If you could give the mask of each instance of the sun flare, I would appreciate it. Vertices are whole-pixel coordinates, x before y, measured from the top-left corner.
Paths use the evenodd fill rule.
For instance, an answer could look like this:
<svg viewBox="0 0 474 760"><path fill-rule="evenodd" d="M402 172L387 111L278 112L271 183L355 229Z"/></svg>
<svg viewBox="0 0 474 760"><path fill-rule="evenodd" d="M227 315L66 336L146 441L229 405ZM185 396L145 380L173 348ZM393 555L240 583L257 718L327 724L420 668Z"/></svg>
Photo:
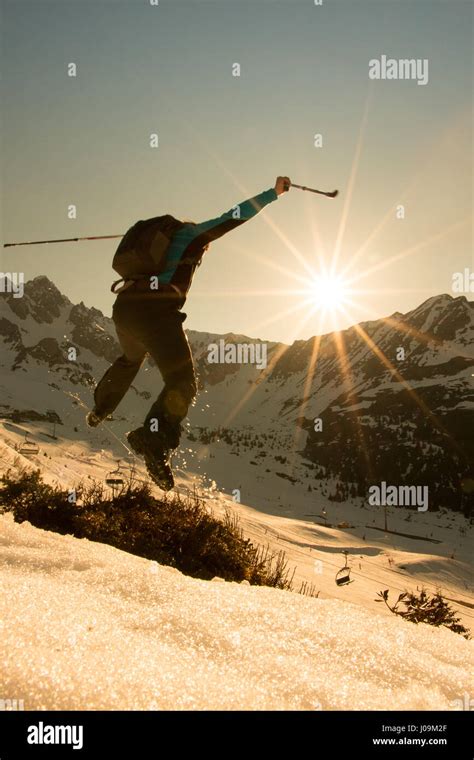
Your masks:
<svg viewBox="0 0 474 760"><path fill-rule="evenodd" d="M327 274L315 277L310 286L310 294L315 306L328 310L337 310L342 308L347 301L348 292L348 286L344 279L339 276Z"/></svg>

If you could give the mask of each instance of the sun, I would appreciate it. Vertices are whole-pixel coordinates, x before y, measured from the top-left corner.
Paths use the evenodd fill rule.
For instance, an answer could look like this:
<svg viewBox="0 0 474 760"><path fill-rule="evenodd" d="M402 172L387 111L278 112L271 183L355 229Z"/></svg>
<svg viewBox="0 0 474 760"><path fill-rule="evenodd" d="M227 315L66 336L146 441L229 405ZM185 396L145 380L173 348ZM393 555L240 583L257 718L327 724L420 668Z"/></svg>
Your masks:
<svg viewBox="0 0 474 760"><path fill-rule="evenodd" d="M315 306L327 310L336 311L343 308L347 301L349 291L348 285L343 278L337 275L325 274L324 275L316 276L309 286L309 295Z"/></svg>

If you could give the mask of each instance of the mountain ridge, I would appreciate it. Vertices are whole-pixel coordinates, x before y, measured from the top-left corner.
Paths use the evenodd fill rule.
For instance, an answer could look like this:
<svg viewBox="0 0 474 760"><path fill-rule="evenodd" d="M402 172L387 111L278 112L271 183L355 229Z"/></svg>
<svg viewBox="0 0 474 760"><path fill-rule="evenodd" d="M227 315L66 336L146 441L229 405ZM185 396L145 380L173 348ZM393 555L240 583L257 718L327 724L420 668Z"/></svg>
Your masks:
<svg viewBox="0 0 474 760"><path fill-rule="evenodd" d="M464 485L473 478L474 445L470 431L474 426L474 303L463 296L440 295L431 297L407 313L358 323L343 330L287 344L267 341L268 366L260 371L253 364L208 363L209 344L219 342L262 342L234 333L221 335L187 330L195 360L200 393L190 412L186 435L191 444L201 448L211 472L215 456L249 457L271 475L286 478L290 487L317 487L330 482L329 497L340 501L354 494L362 497L371 483L384 477L398 484L411 477L414 485L426 483L431 487L434 508L471 509L472 494ZM70 302L44 274L27 282L22 300L4 292L0 307L0 339L3 343L1 377L4 416L30 409L43 416L51 406L60 419L65 418L64 394L81 392L85 404L91 406L94 384L120 352L112 321L96 308ZM120 428L143 419L151 398L157 394L162 384L149 358L114 416ZM69 350L74 348L75 360L68 359Z"/></svg>

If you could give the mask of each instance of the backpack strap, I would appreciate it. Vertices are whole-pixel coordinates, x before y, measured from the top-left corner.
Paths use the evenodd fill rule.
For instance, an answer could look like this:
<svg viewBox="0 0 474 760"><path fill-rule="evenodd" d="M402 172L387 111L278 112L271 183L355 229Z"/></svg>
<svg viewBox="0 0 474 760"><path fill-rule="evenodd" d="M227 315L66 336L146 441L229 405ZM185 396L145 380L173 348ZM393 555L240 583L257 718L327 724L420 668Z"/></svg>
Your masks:
<svg viewBox="0 0 474 760"><path fill-rule="evenodd" d="M126 279L121 278L121 279L114 281L110 289L113 294L118 294L122 292L132 285L133 285L136 279ZM123 282L123 285L117 289L118 284Z"/></svg>
<svg viewBox="0 0 474 760"><path fill-rule="evenodd" d="M117 295L125 290L137 282L144 280L149 279L149 275L143 275L125 279L124 278L114 281L110 289L112 293L117 294ZM163 284L158 288L157 293L174 291L179 297L183 297L183 294L177 285L171 284ZM123 283L123 285L118 288L119 283Z"/></svg>

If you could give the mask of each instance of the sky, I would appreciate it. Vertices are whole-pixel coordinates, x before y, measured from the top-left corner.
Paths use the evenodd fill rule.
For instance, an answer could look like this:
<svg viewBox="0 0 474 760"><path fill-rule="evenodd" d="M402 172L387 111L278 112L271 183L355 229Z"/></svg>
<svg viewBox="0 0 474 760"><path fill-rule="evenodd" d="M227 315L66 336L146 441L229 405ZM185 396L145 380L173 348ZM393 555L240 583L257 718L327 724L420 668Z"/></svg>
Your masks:
<svg viewBox="0 0 474 760"><path fill-rule="evenodd" d="M321 7L310 0L161 0L156 7L148 0L5 0L2 4L2 195L1 236L4 242L122 233L137 220L165 213L201 222L274 185L276 175L288 175L293 182L326 190L340 189L335 200L293 189L252 220L213 244L196 274L185 308L187 328L288 342L411 309L433 295L452 292L453 273L474 268L472 245L472 3L458 0L323 0ZM75 303L81 301L111 315L112 256L118 241L107 240L2 249L1 271L23 271L27 280L44 273ZM381 57L427 59L429 76L426 86L414 80L370 80L369 61ZM345 303L340 304L330 282L314 289L320 275L327 272L346 281ZM77 205L77 219L68 219L68 205ZM158 133L159 148L150 147L151 133ZM77 65L77 77L68 76L67 65ZM240 77L232 76L234 63L240 63ZM315 134L322 134L322 147L315 146Z"/></svg>

